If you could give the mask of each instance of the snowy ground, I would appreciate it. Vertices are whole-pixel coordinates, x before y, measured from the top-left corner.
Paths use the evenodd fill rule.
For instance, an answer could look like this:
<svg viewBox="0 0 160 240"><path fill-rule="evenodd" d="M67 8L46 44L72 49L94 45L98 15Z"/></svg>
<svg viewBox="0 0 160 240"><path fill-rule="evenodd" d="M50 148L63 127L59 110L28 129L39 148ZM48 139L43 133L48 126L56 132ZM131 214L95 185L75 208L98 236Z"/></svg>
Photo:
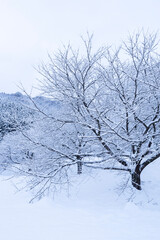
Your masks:
<svg viewBox="0 0 160 240"><path fill-rule="evenodd" d="M159 174L160 168L157 163L152 165L143 175L144 185L144 191L139 194L132 202L128 202L122 194L119 198L116 192L105 186L113 187L114 183L110 184L113 179L118 179L118 177L110 173L101 175L97 179L92 178L84 183L76 187L69 198L61 195L56 196L55 201L50 198L45 198L38 202L31 204L27 203L31 197L30 193L23 191L17 193L13 184L13 180L3 181L4 177L1 177L0 186L0 239L5 240L92 240L160 240L160 178Z"/></svg>

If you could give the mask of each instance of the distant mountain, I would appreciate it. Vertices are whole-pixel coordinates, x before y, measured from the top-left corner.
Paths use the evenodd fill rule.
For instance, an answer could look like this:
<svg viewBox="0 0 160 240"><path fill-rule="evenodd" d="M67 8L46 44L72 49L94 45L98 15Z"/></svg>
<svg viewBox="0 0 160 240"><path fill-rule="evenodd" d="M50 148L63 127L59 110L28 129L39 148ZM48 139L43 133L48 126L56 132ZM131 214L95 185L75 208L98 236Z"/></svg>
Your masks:
<svg viewBox="0 0 160 240"><path fill-rule="evenodd" d="M7 101L21 103L27 105L32 105L32 101L31 100L27 95L23 95L22 93L18 92L14 93L10 93L12 94L4 93L0 93L0 97L1 101L2 99ZM46 106L50 107L54 106L55 107L60 107L60 103L58 101L52 100L49 98L41 96L37 96L31 99L35 102L38 106L44 107L42 106L46 107Z"/></svg>

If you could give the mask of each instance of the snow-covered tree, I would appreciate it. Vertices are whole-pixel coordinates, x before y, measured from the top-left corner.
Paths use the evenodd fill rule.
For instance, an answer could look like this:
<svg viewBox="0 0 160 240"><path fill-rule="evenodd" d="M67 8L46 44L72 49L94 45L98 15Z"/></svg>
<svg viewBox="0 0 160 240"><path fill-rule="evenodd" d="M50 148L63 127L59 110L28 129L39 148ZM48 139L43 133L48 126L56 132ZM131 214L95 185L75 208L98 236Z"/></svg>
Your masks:
<svg viewBox="0 0 160 240"><path fill-rule="evenodd" d="M94 52L92 46L92 37L89 36L87 40L83 40L84 48L82 52L73 50L71 45L53 56L49 56L49 63L41 66L38 70L42 76L41 87L44 94L59 102L61 107L58 113L49 114L44 111L38 110L50 124L48 123L50 138L46 137L46 131L44 131L43 140L36 140L30 139L34 144L48 151L50 157L49 165L46 160L41 162L41 167L39 173L34 172L35 177L40 176L45 182L55 183L54 178L57 183L57 176L65 172L67 177L69 172L73 165L78 164L82 167L109 170L124 171L130 175L132 184L136 189L141 190L141 172L151 163L160 157L159 145L160 129L160 108L159 104L160 64L157 48L157 39L156 35L145 34L142 32L129 37L127 41L123 42L121 46L118 50L114 51L110 48L101 48ZM47 169L46 173L43 169Z"/></svg>
<svg viewBox="0 0 160 240"><path fill-rule="evenodd" d="M33 122L34 111L28 106L24 104L24 103L20 101L16 101L13 96L5 94L1 94L0 99L0 149L1 147L0 155L1 169L4 169L9 165L13 163L12 155L15 155L16 150L17 152L22 148L17 144L21 141L21 137L18 141L21 131L27 130L28 129L32 126ZM23 156L22 158L21 156L21 162L22 160ZM16 158L14 160L17 162Z"/></svg>
<svg viewBox="0 0 160 240"><path fill-rule="evenodd" d="M1 97L0 102L0 135L2 139L5 134L12 132L22 129L28 125L29 123L29 121L27 122L28 119L31 114L31 110L29 110L29 108L24 107L22 104L14 102L11 101Z"/></svg>

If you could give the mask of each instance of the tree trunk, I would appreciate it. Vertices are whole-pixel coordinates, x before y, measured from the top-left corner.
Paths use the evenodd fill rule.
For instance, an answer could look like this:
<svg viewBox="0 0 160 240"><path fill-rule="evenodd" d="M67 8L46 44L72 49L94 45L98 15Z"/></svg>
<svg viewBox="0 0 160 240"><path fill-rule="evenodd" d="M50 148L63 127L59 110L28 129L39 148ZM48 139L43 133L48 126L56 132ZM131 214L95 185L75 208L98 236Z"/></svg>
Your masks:
<svg viewBox="0 0 160 240"><path fill-rule="evenodd" d="M77 174L82 174L82 164L81 160L77 162Z"/></svg>
<svg viewBox="0 0 160 240"><path fill-rule="evenodd" d="M141 173L139 169L139 167L136 167L135 171L132 173L131 172L132 186L138 190L142 190L141 185L141 179L140 175Z"/></svg>

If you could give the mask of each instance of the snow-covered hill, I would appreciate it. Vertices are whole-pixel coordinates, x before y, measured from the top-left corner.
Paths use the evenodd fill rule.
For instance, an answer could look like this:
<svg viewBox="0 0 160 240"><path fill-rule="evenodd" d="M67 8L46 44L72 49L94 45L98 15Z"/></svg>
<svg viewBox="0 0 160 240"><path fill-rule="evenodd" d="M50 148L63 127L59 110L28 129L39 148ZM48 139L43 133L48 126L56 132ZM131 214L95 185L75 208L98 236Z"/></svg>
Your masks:
<svg viewBox="0 0 160 240"><path fill-rule="evenodd" d="M13 102L29 105L32 105L31 101L27 95L23 95L22 93L18 92L11 94L4 93L0 93L0 99ZM41 105L45 105L46 107L46 105L50 106L54 105L56 106L59 104L56 102L51 100L51 99L41 96L37 96L33 98L33 99L35 103Z"/></svg>

